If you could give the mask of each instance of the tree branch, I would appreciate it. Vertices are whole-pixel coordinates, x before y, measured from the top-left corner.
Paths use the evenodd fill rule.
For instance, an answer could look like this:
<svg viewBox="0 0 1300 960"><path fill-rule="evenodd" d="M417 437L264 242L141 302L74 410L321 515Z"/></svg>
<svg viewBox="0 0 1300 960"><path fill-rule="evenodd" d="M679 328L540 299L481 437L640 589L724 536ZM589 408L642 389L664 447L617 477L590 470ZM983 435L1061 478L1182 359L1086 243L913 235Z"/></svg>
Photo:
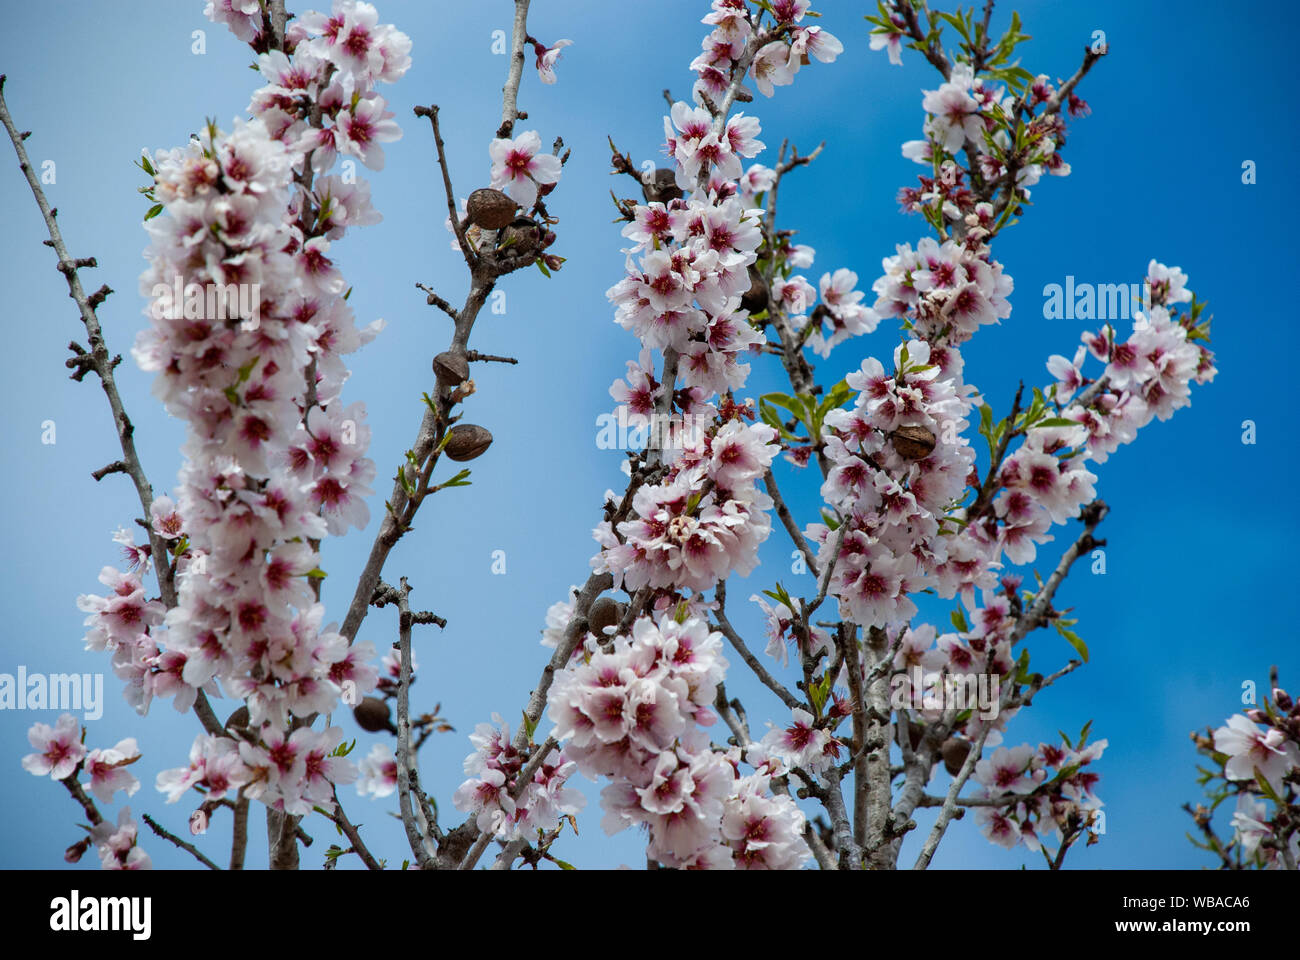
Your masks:
<svg viewBox="0 0 1300 960"><path fill-rule="evenodd" d="M220 867L191 844L171 833L161 826L147 813L142 813L142 820L160 837L167 840L177 847L189 853L205 866L212 870L221 871Z"/></svg>

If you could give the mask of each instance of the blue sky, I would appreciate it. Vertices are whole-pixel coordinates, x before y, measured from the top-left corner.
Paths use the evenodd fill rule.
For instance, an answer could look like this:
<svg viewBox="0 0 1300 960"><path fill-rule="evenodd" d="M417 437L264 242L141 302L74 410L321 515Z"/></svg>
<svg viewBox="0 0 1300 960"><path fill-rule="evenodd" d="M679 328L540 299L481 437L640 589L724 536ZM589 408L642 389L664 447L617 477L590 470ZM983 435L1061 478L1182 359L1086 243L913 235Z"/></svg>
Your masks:
<svg viewBox="0 0 1300 960"><path fill-rule="evenodd" d="M1057 607L1072 606L1093 659L1014 720L1007 741L1036 743L1094 720L1094 736L1110 739L1099 769L1108 829L1100 844L1069 856L1072 867L1197 867L1206 861L1187 843L1181 803L1198 799L1189 730L1219 724L1239 707L1242 682L1265 686L1270 662L1294 691L1300 667L1289 610L1297 520L1287 504L1298 456L1283 413L1292 403L1272 324L1288 322L1267 287L1296 253L1287 178L1298 144L1287 85L1268 71L1290 58L1295 8L1279 1L1253 8L1249 33L1186 3L1021 3L1024 67L1069 77L1096 29L1104 30L1111 50L1081 88L1094 113L1071 124L1068 178L1044 178L1021 224L999 236L994 252L1016 282L1011 319L982 331L966 349L966 377L1005 411L1019 379L1045 385L1048 354L1072 354L1085 321L1043 319L1043 287L1052 282L1139 282L1150 257L1183 268L1212 310L1219 376L1168 423L1155 422L1096 471L1109 514L1104 577L1081 567L1058 595ZM547 607L585 579L604 490L621 486L620 453L596 448L596 417L612 406L606 390L636 352L636 341L614 324L604 291L621 277L623 257L607 189L631 186L608 177L607 134L638 161L659 156L665 87L684 97L707 3L672 0L649 9L583 0L534 4L530 32L546 41L570 37L555 87L543 87L529 68L519 102L546 143L560 134L573 152L552 202L565 268L548 281L532 270L506 279L506 314L481 316L471 346L520 358L519 366L482 365L468 415L494 432L494 447L473 464L473 485L433 496L387 564L385 578L410 577L414 603L448 618L449 628L417 633L417 707L441 706L457 733L438 736L422 752L423 781L451 821L469 731L496 711L514 723L546 658L537 641ZM228 128L258 82L246 47L201 17L201 2L137 2L130 17L106 17L97 2L15 5L0 43L7 98L34 162L55 161L57 182L46 187L73 255L99 258L84 281L117 290L99 312L111 350L127 356L117 374L148 474L160 494L174 483L183 426L163 413L128 353L143 320L139 149L178 146L211 115ZM151 784L158 771L184 762L198 722L158 702L144 722L124 703L105 656L84 652L77 594L99 592L98 569L119 559L110 533L141 514L129 482L115 475L96 485L88 473L119 456L102 391L66 379L66 342L85 336L44 238L44 227L8 146L0 146L1 244L9 358L0 423L10 468L0 472L9 562L0 595L9 616L0 640L0 672L105 672L105 714L91 725L88 746L139 738L141 791L128 802L181 832L190 806L165 806ZM457 195L485 184L507 58L491 54L492 31L509 29L510 5L384 1L379 13L413 37L413 69L385 94L405 132L371 186L384 220L335 246L359 322L385 317L389 328L354 359L345 399L367 403L379 478L390 477L418 427L431 356L446 347L450 322L413 287L420 280L458 304L467 281L442 225L446 210L428 126L411 115L412 105L438 102ZM845 43L839 62L805 68L792 85L745 108L761 118L769 165L782 138L825 153L783 185L781 222L818 251L812 276L847 265L867 289L896 245L926 235L922 220L898 214L894 193L921 169L900 156L899 143L921 136L921 89L937 86L937 73L909 50L900 69L868 49L864 4L824 0L821 24ZM80 814L60 786L21 771L28 726L57 712L0 711L0 867L57 867ZM556 852L581 867L643 864L643 840L631 831L606 839L599 828L598 788L588 788L589 813ZM327 619L342 618L390 485L379 480L369 529L325 545ZM778 579L798 589L779 527L747 581L732 581L733 623L757 639L759 620L742 600ZM936 868L1042 866L986 842L971 822L954 825L933 863ZM358 798L349 787L340 796L376 851L399 863L406 850L391 802ZM897 335L887 327L839 347L818 373L829 384L870 355L887 356ZM744 700L757 734L784 715L778 702L734 667L727 689ZM782 467L782 489L802 524L816 517L816 482ZM1041 631L1028 641L1038 669L1051 670L1072 653L1059 636ZM372 610L360 634L382 650L397 636L393 610ZM188 866L186 856L149 835L142 840L158 866ZM317 866L334 830L317 817L303 865ZM229 824L220 817L201 845L220 862L228 846ZM779 388L776 371L756 364L747 395ZM1039 557L1044 574L1073 531L1067 526ZM342 717L361 754L376 740ZM194 29L207 30L205 55L190 52ZM492 551L505 550L506 574L492 574ZM43 421L55 421L57 443L41 444ZM1256 162L1257 183L1240 182L1244 160ZM1242 444L1242 421L1256 423L1257 443ZM999 4L993 27L1004 28L1013 5ZM249 863L263 862L256 828Z"/></svg>

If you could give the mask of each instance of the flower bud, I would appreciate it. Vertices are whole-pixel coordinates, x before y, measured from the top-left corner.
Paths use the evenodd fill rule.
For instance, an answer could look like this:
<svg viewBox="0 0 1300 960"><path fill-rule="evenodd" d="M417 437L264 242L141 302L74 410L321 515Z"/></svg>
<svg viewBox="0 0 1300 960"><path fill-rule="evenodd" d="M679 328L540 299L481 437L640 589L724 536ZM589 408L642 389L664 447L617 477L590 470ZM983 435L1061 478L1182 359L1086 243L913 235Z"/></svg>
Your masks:
<svg viewBox="0 0 1300 960"><path fill-rule="evenodd" d="M510 224L514 217L518 204L503 192L489 188L479 188L471 193L466 204L467 215L470 222L484 229L491 230L498 230Z"/></svg>
<svg viewBox="0 0 1300 960"><path fill-rule="evenodd" d="M929 456L936 446L936 436L928 429L919 425L901 426L890 435L896 452L905 459L912 460L922 460Z"/></svg>
<svg viewBox="0 0 1300 960"><path fill-rule="evenodd" d="M388 702L384 699L369 696L362 699L353 709L354 717L360 727L369 732L376 732L387 730L393 734L397 734L397 728L392 722Z"/></svg>
<svg viewBox="0 0 1300 960"><path fill-rule="evenodd" d="M471 424L460 424L451 428L443 451L449 459L459 462L473 460L485 452L493 441L491 433L484 427Z"/></svg>
<svg viewBox="0 0 1300 960"><path fill-rule="evenodd" d="M1273 699L1279 710L1286 711L1290 711L1294 705L1293 698L1284 690L1280 688L1275 688L1272 692Z"/></svg>
<svg viewBox="0 0 1300 960"><path fill-rule="evenodd" d="M65 851L64 858L65 862L72 864L79 862L79 861L90 846L91 841L90 837L86 837L67 847Z"/></svg>
<svg viewBox="0 0 1300 960"><path fill-rule="evenodd" d="M432 363L433 370L439 382L447 385L454 386L462 383L469 378L469 369L468 362L463 353L447 351L436 355Z"/></svg>

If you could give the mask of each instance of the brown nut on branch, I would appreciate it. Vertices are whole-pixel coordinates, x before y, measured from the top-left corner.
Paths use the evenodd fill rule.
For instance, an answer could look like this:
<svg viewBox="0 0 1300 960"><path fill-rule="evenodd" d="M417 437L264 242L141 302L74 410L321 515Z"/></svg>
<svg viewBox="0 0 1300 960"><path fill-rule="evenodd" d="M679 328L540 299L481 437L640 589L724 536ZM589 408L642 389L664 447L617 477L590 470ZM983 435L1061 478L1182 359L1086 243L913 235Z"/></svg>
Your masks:
<svg viewBox="0 0 1300 960"><path fill-rule="evenodd" d="M622 604L609 597L600 597L592 603L587 616L589 631L599 638L604 636L604 628L609 627L616 627L620 622L625 611Z"/></svg>
<svg viewBox="0 0 1300 960"><path fill-rule="evenodd" d="M769 288L761 273L751 265L748 274L750 281L750 286L746 293L741 296L741 307L751 314L755 314L767 309L769 301Z"/></svg>
<svg viewBox="0 0 1300 960"><path fill-rule="evenodd" d="M369 732L376 732L387 730L392 733L397 733L397 729L391 720L390 709L386 700L374 697L365 697L353 708L354 718L360 727Z"/></svg>
<svg viewBox="0 0 1300 960"><path fill-rule="evenodd" d="M891 439L898 454L906 459L913 460L922 460L929 456L935 448L936 438L932 432L923 426L914 425L900 427L891 434Z"/></svg>
<svg viewBox="0 0 1300 960"><path fill-rule="evenodd" d="M946 741L941 748L941 753L946 771L952 776L956 777L960 772L972 748L972 743L968 740L954 737Z"/></svg>
<svg viewBox="0 0 1300 960"><path fill-rule="evenodd" d="M468 461L476 458L486 451L492 442L493 438L490 432L484 427L471 424L460 424L451 428L443 451L449 459L459 462Z"/></svg>
<svg viewBox="0 0 1300 960"><path fill-rule="evenodd" d="M436 355L432 363L433 370L439 382L452 386L459 385L468 379L470 370L467 359L463 353L447 351Z"/></svg>
<svg viewBox="0 0 1300 960"><path fill-rule="evenodd" d="M484 229L491 230L499 230L510 224L514 218L518 204L503 192L489 188L481 188L473 191L468 198L466 205L467 216L470 222Z"/></svg>
<svg viewBox="0 0 1300 960"><path fill-rule="evenodd" d="M542 230L535 221L527 217L519 217L510 222L500 233L498 249L509 255L524 258L535 255L542 250L545 245Z"/></svg>
<svg viewBox="0 0 1300 960"><path fill-rule="evenodd" d="M676 182L676 172L670 168L657 168L650 177L642 179L642 192L647 202L659 202L667 204L673 200L683 198L683 192Z"/></svg>

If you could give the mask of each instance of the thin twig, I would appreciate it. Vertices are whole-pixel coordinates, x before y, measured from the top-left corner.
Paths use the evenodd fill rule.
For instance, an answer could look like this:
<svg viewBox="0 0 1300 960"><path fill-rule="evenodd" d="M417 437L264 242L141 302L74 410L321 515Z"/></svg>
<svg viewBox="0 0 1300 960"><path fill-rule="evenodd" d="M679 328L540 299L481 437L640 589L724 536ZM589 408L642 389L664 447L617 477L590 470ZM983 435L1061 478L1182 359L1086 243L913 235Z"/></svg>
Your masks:
<svg viewBox="0 0 1300 960"><path fill-rule="evenodd" d="M466 236L457 208L438 119L439 105L432 105L428 107L416 106L413 111L416 116L428 117L432 127L439 166L442 174L444 188L450 219L457 242L468 266L473 270L479 258ZM460 318L447 305L445 310L457 320Z"/></svg>
<svg viewBox="0 0 1300 960"><path fill-rule="evenodd" d="M725 581L719 581L715 590L715 598L718 602L718 609L713 612L721 631L759 680L779 698L789 709L805 709L805 705L794 696L781 682L774 678L750 650L731 624L725 612L726 590Z"/></svg>
<svg viewBox="0 0 1300 960"><path fill-rule="evenodd" d="M1017 621L1011 633L1010 642L1014 645L1030 631L1049 622L1048 615L1055 592L1068 574L1070 567L1080 554L1085 553L1104 543L1095 539L1092 535L1096 528L1109 511L1108 507L1101 499L1096 499L1082 509L1080 518L1085 524L1085 531L1067 550L1044 586L1039 591L1029 609L1023 612Z"/></svg>
<svg viewBox="0 0 1300 960"><path fill-rule="evenodd" d="M819 574L819 569L814 553L794 519L778 488L770 466L764 474L765 487L775 506L779 517L796 547L804 557L807 566L816 578Z"/></svg>
<svg viewBox="0 0 1300 960"><path fill-rule="evenodd" d="M437 307L445 313L454 321L459 321L459 316L456 310L452 307L450 303L440 296L426 285L418 282L414 285L419 289L427 294L426 299L427 304L433 306Z"/></svg>
<svg viewBox="0 0 1300 960"><path fill-rule="evenodd" d="M144 813L141 818L158 836L169 841L177 847L191 854L196 859L211 870L220 871L220 867L191 844L171 833L161 826L148 814Z"/></svg>
<svg viewBox="0 0 1300 960"><path fill-rule="evenodd" d="M352 851L356 853L368 869L374 871L383 870L382 866L373 856L364 843L357 827L350 822L338 798L336 789L334 789L333 796L335 807L335 814L331 817L351 843Z"/></svg>

